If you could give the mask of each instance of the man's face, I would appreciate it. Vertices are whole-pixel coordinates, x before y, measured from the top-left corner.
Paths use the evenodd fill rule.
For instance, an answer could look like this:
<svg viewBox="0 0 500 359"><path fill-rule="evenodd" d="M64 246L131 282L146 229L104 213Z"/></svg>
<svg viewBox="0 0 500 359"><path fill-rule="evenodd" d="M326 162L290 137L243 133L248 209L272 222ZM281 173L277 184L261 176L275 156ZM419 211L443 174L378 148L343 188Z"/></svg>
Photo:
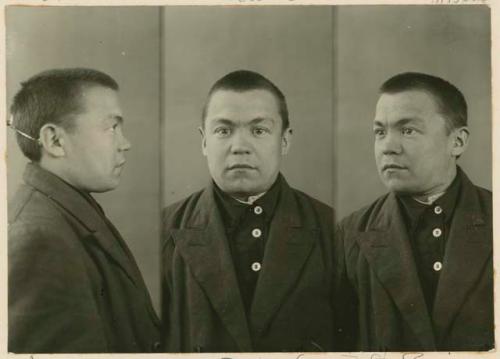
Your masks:
<svg viewBox="0 0 500 359"><path fill-rule="evenodd" d="M117 91L101 86L93 86L82 89L81 104L81 111L74 115L74 125L72 129L65 131L64 144L67 178L71 184L80 189L89 192L103 192L111 190L118 186L125 161L125 152L130 148L130 144L122 132L122 113L118 98Z"/></svg>
<svg viewBox="0 0 500 359"><path fill-rule="evenodd" d="M290 128L282 132L282 120L279 113L277 101L268 90L254 90L242 92L237 92L226 90L219 90L212 94L208 104L204 126L202 130L202 152L207 158L210 174L218 186L225 192L237 198L244 198L267 191L275 181L279 172L282 155L287 153L289 146L291 134Z"/></svg>
<svg viewBox="0 0 500 359"><path fill-rule="evenodd" d="M390 94L382 94L377 102L374 124L375 145L374 146L376 162L379 174L386 187L392 191L417 195L429 194L444 190L442 187L447 185L450 173L454 171L457 153L454 147L454 140L453 131L448 135L445 119L441 113L432 95L422 90L412 90Z"/></svg>

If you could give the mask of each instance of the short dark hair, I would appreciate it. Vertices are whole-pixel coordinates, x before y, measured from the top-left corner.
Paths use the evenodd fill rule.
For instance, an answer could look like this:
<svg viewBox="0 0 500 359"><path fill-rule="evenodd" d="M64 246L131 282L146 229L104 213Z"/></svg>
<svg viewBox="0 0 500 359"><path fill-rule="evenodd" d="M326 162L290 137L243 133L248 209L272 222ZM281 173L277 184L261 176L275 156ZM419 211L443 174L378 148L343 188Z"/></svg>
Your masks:
<svg viewBox="0 0 500 359"><path fill-rule="evenodd" d="M212 95L217 91L222 90L226 90L238 92L244 92L254 90L267 90L274 96L277 101L279 113L282 120L282 130L284 131L290 126L288 110L285 97L281 90L272 82L261 74L247 70L238 70L227 74L214 83L214 84L209 91L202 113L202 126L204 127L206 117L209 103Z"/></svg>
<svg viewBox="0 0 500 359"><path fill-rule="evenodd" d="M436 101L440 109L441 113L445 116L447 129L450 131L455 128L467 126L467 104L464 96L458 88L449 82L441 78L423 73L411 72L406 72L394 76L384 82L380 88L380 93L397 93L412 90L420 90L425 91L432 95Z"/></svg>
<svg viewBox="0 0 500 359"><path fill-rule="evenodd" d="M102 86L117 91L119 87L116 81L108 75L96 70L84 68L68 68L66 69L54 69L42 72L21 83L21 88L14 97L10 110L11 114L11 124L17 131L17 142L24 155L32 161L39 162L41 158L41 150L38 141L40 130L45 124L50 123L62 126L67 129L72 129L71 115L80 109L80 96L84 88L95 86ZM19 132L26 134L33 139L21 135Z"/></svg>

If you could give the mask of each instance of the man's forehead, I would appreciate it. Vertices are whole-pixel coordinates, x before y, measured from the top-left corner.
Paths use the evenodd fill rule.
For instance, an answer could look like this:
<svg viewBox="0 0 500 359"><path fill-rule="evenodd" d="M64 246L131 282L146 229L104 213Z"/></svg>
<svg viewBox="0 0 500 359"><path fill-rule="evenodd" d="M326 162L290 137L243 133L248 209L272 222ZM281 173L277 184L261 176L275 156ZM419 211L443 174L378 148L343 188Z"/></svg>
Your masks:
<svg viewBox="0 0 500 359"><path fill-rule="evenodd" d="M242 124L249 125L259 123L267 123L274 126L275 123L281 123L281 117L277 101L274 96L270 91L264 89L260 89L238 92L240 91L224 90L220 89L213 93L207 105L205 120L205 124L209 126L213 126L225 119L228 123L241 125Z"/></svg>
<svg viewBox="0 0 500 359"><path fill-rule="evenodd" d="M433 95L423 90L410 90L396 93L382 93L379 98L376 107L375 119L382 117L392 116L399 117L417 117L439 113L439 107Z"/></svg>
<svg viewBox="0 0 500 359"><path fill-rule="evenodd" d="M91 111L103 111L109 113L109 115L118 116L122 116L121 105L119 99L118 92L110 88L98 85L84 86L80 91L79 98L79 102L82 110Z"/></svg>
<svg viewBox="0 0 500 359"><path fill-rule="evenodd" d="M438 111L439 109L438 102L434 95L426 90L418 89L414 89L392 93L381 93L377 102L377 109L386 109L384 110L393 109L404 110L420 112L426 110L433 110Z"/></svg>
<svg viewBox="0 0 500 359"><path fill-rule="evenodd" d="M223 111L245 112L256 111L264 111L278 114L279 110L278 102L274 95L269 90L263 89L256 89L240 91L221 89L215 91L210 97L207 106L207 114Z"/></svg>

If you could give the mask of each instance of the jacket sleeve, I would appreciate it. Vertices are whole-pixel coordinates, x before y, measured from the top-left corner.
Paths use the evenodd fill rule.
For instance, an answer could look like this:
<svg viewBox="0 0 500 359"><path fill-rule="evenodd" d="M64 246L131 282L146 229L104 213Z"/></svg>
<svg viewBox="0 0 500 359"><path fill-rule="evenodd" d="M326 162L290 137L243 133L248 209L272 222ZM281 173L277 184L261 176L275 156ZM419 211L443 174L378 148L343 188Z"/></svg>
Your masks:
<svg viewBox="0 0 500 359"><path fill-rule="evenodd" d="M333 303L334 311L335 333L334 343L335 345L335 351L356 351L357 336L358 330L358 307L357 303L358 301L356 293L348 277L347 273L345 243L345 234L341 225L338 225L335 230L334 241L334 305Z"/></svg>
<svg viewBox="0 0 500 359"><path fill-rule="evenodd" d="M39 226L25 223L21 225L12 225L9 229L8 266L9 270L8 295L8 316L9 322L8 351L20 353L64 353L107 352L108 348L104 334L90 280L82 258L86 253L73 233L54 226L45 225Z"/></svg>

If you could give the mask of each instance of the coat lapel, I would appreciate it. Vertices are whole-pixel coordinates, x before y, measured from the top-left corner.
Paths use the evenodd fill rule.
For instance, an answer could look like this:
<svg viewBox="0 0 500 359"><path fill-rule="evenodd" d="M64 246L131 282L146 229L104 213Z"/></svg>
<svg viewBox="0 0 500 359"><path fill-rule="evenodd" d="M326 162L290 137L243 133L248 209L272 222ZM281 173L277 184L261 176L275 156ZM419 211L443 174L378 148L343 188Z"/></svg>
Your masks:
<svg viewBox="0 0 500 359"><path fill-rule="evenodd" d="M406 228L403 221L395 195L391 193L383 204L376 217L366 232L357 233L357 240L361 250L378 279L394 301L405 321L420 340L422 347L431 349L435 347L435 340L432 325L420 284Z"/></svg>
<svg viewBox="0 0 500 359"><path fill-rule="evenodd" d="M122 238L116 238L104 220L94 207L79 193L73 188L53 174L33 164L28 164L24 174L24 179L25 183L35 188L44 194L53 201L87 229L89 233L88 239L94 239L97 244L101 248L121 267L133 283L137 285L140 280L140 274L127 255L125 251L118 242Z"/></svg>
<svg viewBox="0 0 500 359"><path fill-rule="evenodd" d="M257 284L251 309L250 321L252 330L258 335L265 331L273 317L278 311L280 305L293 288L316 241L319 231L314 220L300 217L297 202L293 196L292 191L284 179L282 179L282 186L279 203L273 218L265 250L262 267Z"/></svg>
<svg viewBox="0 0 500 359"><path fill-rule="evenodd" d="M172 233L176 246L198 282L205 292L221 320L241 350L246 352L253 351L243 303L241 297L233 263L223 224L216 206L212 188L208 187L202 194L192 216L188 221L186 228L175 230Z"/></svg>
<svg viewBox="0 0 500 359"><path fill-rule="evenodd" d="M468 294L477 282L478 278L485 269L485 265L492 254L492 232L491 221L487 219L481 207L473 184L462 172L462 186L461 197L455 211L447 243L443 265L443 270L440 276L434 306L433 318L438 339L442 340Z"/></svg>

